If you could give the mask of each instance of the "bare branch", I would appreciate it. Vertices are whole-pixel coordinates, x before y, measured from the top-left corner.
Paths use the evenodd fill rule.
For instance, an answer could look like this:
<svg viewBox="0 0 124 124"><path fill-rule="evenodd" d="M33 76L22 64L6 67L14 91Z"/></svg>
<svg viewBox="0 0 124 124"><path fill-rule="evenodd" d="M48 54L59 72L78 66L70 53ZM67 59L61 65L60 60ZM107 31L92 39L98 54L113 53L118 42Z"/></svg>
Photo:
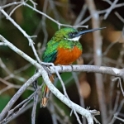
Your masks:
<svg viewBox="0 0 124 124"><path fill-rule="evenodd" d="M115 9L115 6L118 1L119 0L115 0L111 5L111 6L107 11L107 12L104 17L105 20L113 9L114 7Z"/></svg>
<svg viewBox="0 0 124 124"><path fill-rule="evenodd" d="M69 66L71 65L67 66L55 66L54 68L52 67L50 67L50 69L51 73L55 73L55 71L54 69L55 67L58 72L69 72L76 71L80 71L89 72L87 73L91 72L105 74L107 74L115 76L123 77L124 70L123 69L119 69L112 67L99 66L95 65L77 65Z"/></svg>
<svg viewBox="0 0 124 124"><path fill-rule="evenodd" d="M34 75L25 83L24 84L17 92L8 103L5 108L4 108L0 114L0 121L3 119L6 114L11 108L17 100L22 94L29 86L30 84L31 86L31 83L35 81L40 75L41 77L41 73L39 72Z"/></svg>
<svg viewBox="0 0 124 124"><path fill-rule="evenodd" d="M105 124L108 122L106 121L107 115L107 108L105 102L104 90L103 79L102 75L98 74L95 74L96 82L97 90L98 94L98 98L101 112L102 120L103 124ZM98 32L93 32L93 36L94 46L93 45L94 49L93 47L94 51L94 61L95 65L102 65L102 38L100 34L100 31L96 31ZM100 27L100 22L99 15L98 15L94 1L95 0L90 1L92 0L86 0L87 4L89 8L89 11L92 16L92 26L93 28L97 28Z"/></svg>

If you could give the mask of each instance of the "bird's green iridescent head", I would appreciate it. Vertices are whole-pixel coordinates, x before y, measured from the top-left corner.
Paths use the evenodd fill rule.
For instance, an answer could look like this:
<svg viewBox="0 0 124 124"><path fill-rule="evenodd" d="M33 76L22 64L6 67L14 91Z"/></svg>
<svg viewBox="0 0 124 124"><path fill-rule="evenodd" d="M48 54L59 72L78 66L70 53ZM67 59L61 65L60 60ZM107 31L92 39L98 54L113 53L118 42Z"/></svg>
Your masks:
<svg viewBox="0 0 124 124"><path fill-rule="evenodd" d="M91 32L103 29L106 27L101 28L91 29L89 30L79 31L76 29L68 27L69 28L63 28L57 31L54 35L52 39L52 40L57 41L65 40L74 41L79 41L79 39L81 36L81 35Z"/></svg>
<svg viewBox="0 0 124 124"><path fill-rule="evenodd" d="M77 30L73 28L63 28L59 30L54 34L53 39L53 40L58 41L65 39L71 39L71 35L75 34L73 33L78 33L78 30Z"/></svg>

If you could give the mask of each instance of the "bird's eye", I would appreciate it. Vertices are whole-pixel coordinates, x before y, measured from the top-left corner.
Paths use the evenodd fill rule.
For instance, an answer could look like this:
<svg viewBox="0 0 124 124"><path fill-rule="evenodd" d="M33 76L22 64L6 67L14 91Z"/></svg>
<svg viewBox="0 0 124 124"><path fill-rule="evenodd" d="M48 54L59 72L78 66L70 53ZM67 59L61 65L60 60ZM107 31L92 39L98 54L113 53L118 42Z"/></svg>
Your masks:
<svg viewBox="0 0 124 124"><path fill-rule="evenodd" d="M69 33L69 35L71 38L73 34L71 33Z"/></svg>
<svg viewBox="0 0 124 124"><path fill-rule="evenodd" d="M69 37L72 38L75 36L75 33L71 33L73 32L69 33Z"/></svg>

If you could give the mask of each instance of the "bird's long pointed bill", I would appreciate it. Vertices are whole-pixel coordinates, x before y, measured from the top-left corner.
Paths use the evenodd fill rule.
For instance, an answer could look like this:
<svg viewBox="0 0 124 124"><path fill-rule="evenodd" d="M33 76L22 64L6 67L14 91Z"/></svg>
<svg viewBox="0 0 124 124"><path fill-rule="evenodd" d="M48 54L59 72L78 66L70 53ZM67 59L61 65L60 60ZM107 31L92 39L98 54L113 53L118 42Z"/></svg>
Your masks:
<svg viewBox="0 0 124 124"><path fill-rule="evenodd" d="M76 36L77 37L87 33L92 32L99 30L101 30L107 27L103 27L101 28L91 29L89 30L79 31Z"/></svg>

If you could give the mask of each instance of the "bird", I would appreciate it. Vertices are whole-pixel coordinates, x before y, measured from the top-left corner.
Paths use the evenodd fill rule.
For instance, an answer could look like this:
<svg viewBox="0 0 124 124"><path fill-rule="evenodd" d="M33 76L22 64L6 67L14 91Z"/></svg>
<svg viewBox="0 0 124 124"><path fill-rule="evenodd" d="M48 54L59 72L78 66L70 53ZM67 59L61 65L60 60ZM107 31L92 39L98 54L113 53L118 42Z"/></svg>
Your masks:
<svg viewBox="0 0 124 124"><path fill-rule="evenodd" d="M42 61L45 62L50 63L54 63L54 65L69 65L76 61L82 54L83 49L81 43L80 44L79 40L81 37L83 35L90 32L94 32L95 31L104 29L105 27L86 30L82 30L78 31L78 30L72 27L65 27L67 28L62 28L56 32L48 43L47 42L46 48L43 54ZM41 106L46 107L49 97L50 91L49 89L45 84L44 88L43 93L44 91L42 98ZM50 76L49 77L52 83L54 83L54 75Z"/></svg>

